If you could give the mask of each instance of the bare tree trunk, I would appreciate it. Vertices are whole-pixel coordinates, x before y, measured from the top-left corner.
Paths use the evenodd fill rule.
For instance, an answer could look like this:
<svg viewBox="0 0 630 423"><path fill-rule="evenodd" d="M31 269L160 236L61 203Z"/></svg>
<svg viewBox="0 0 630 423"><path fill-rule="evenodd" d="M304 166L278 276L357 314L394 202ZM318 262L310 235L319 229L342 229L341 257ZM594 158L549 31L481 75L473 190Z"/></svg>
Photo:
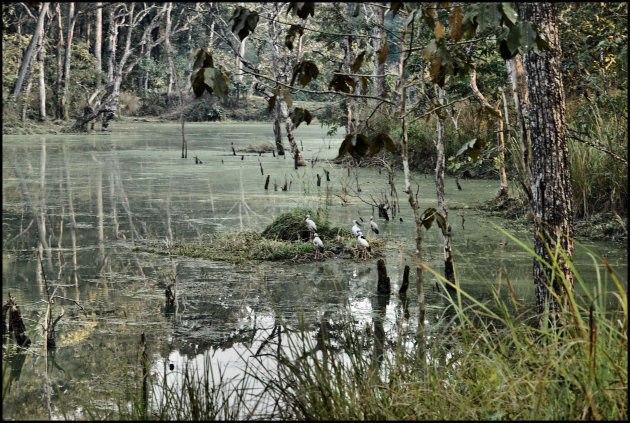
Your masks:
<svg viewBox="0 0 630 423"><path fill-rule="evenodd" d="M243 81L243 64L240 58L245 56L245 52L247 37L240 41L239 50L239 56L236 57L237 65L237 78L242 85Z"/></svg>
<svg viewBox="0 0 630 423"><path fill-rule="evenodd" d="M94 53L96 60L95 68L98 72L102 71L102 25L103 15L102 10L103 4L101 1L96 3L97 8L95 12L95 34L94 49ZM98 82L100 85L100 77Z"/></svg>
<svg viewBox="0 0 630 423"><path fill-rule="evenodd" d="M36 63L31 63L28 72L28 77L26 87L23 96L23 100L21 115L21 120L26 122L29 103L28 101L32 87L33 72L33 68Z"/></svg>
<svg viewBox="0 0 630 423"><path fill-rule="evenodd" d="M411 187L411 177L409 163L408 122L406 116L406 104L407 94L405 80L405 72L406 64L409 54L401 54L399 66L400 108L401 123L402 131L402 158L405 183L405 192L408 196L408 200L413 211L416 230L416 258L417 262L416 271L416 284L418 299L418 341L420 346L424 341L424 331L425 301L423 287L423 268L422 243L423 239L422 228L422 220L416 198ZM404 33L401 45L406 46L410 37L408 25L404 25Z"/></svg>
<svg viewBox="0 0 630 423"><path fill-rule="evenodd" d="M42 35L44 26L44 22L50 3L48 2L42 2L38 18L34 33L32 38L22 60L18 73L18 77L12 93L12 99L16 100L20 92L29 67L31 63L33 53Z"/></svg>
<svg viewBox="0 0 630 423"><path fill-rule="evenodd" d="M279 156L285 154L283 145L282 140L282 135L280 123L280 118L281 114L279 102L276 101L274 112L274 116L273 127L275 143L277 152Z"/></svg>
<svg viewBox="0 0 630 423"><path fill-rule="evenodd" d="M114 77L114 68L116 61L116 52L118 33L118 24L116 21L116 15L117 7L111 6L109 10L108 19L108 61L107 82L112 82Z"/></svg>
<svg viewBox="0 0 630 423"><path fill-rule="evenodd" d="M374 15L373 39L372 40L374 52L373 61L374 67L373 84L374 94L377 97L384 98L385 94L385 79L384 75L385 71L385 62L379 63L378 55L376 52L383 47L383 33L384 17L385 13L384 8L379 5L373 5Z"/></svg>
<svg viewBox="0 0 630 423"><path fill-rule="evenodd" d="M499 153L499 161L500 183L500 188L499 197L504 198L508 198L508 188L506 171L505 166L505 146L503 126L503 119L502 117L497 120L497 124L498 128L497 130ZM497 108L500 101L500 99Z"/></svg>
<svg viewBox="0 0 630 423"><path fill-rule="evenodd" d="M44 44L45 30L44 30L41 37L37 47L37 59L39 71L39 80L38 84L39 90L39 117L41 121L45 120L47 115L46 110L46 92L44 60L45 55L44 52Z"/></svg>
<svg viewBox="0 0 630 423"><path fill-rule="evenodd" d="M531 139L529 129L529 97L527 87L527 83L523 68L522 58L519 54L506 62L507 72L510 80L515 110L517 131L519 135L523 161L522 165L523 169L523 173L526 177L528 181L523 181L521 185L528 198L533 210L533 197L531 191L533 184L532 168Z"/></svg>
<svg viewBox="0 0 630 423"><path fill-rule="evenodd" d="M549 50L539 54L529 51L523 58L531 104L529 122L532 144L532 159L534 180L532 186L535 220L534 250L545 262L552 263L554 255L558 254L560 275L556 274L539 260L535 260L533 270L537 311L543 313L547 304L552 312L557 310L558 305L547 289L551 288L564 302L567 298L565 290L573 290L573 274L569 265L573 254L573 196L571 178L570 158L566 133L566 112L562 78L561 47L559 39L557 23L558 19L556 6L551 3L523 3L520 8L523 18L538 25L549 43Z"/></svg>
<svg viewBox="0 0 630 423"><path fill-rule="evenodd" d="M57 2L55 7L57 18L58 35L57 50L57 68L55 96L56 114L57 118L63 118L63 111L61 105L62 86L63 76L63 51L64 43L62 19L61 3Z"/></svg>
<svg viewBox="0 0 630 423"><path fill-rule="evenodd" d="M500 170L500 187L499 196L503 198L507 198L508 194L507 176L505 171L504 152L503 127L503 119L500 107L500 99L495 106L491 106L483 95L479 90L476 83L476 70L474 64L472 64L471 69L470 87L480 103L487 108L493 109L497 116L498 135Z"/></svg>
<svg viewBox="0 0 630 423"><path fill-rule="evenodd" d="M342 45L344 53L344 69L348 74L352 73L351 67L355 58L352 48L353 40L352 34L349 34L344 37ZM355 112L355 99L352 97L345 99L347 106L347 111L346 134L354 133L356 131ZM346 3L346 13L345 17L347 26L350 25L352 14L356 4L350 3Z"/></svg>
<svg viewBox="0 0 630 423"><path fill-rule="evenodd" d="M68 23L64 65L64 84L63 93L61 101L62 117L66 121L69 117L68 98L68 94L70 82L71 54L72 44L74 29L76 23L75 6L75 2L70 2L68 5Z"/></svg>
<svg viewBox="0 0 630 423"><path fill-rule="evenodd" d="M454 264L453 260L451 234L451 226L448 220L448 213L446 209L444 195L445 152L444 125L444 120L438 117L437 124L437 153L435 173L435 181L438 204L437 210L444 218L446 222L446 228L442 230L444 248L445 266L445 278L455 286ZM440 104L444 104L444 90L438 87L438 96Z"/></svg>
<svg viewBox="0 0 630 423"><path fill-rule="evenodd" d="M167 3L166 22L165 40L164 41L169 69L169 77L167 87L167 102L170 98L172 93L172 87L174 83L175 76L175 65L174 67L172 48L170 41L171 35L171 29L172 25L171 20L172 2Z"/></svg>
<svg viewBox="0 0 630 423"><path fill-rule="evenodd" d="M281 65L281 61L278 23L275 19L279 13L277 1L273 6L273 10L268 27L271 43L271 62L274 78L280 82L286 79ZM303 158L296 143L293 131L293 125L288 106L284 98L284 94L280 91L277 96L276 102L279 103L281 113L285 123L286 134L290 145L295 162L297 166L307 166Z"/></svg>

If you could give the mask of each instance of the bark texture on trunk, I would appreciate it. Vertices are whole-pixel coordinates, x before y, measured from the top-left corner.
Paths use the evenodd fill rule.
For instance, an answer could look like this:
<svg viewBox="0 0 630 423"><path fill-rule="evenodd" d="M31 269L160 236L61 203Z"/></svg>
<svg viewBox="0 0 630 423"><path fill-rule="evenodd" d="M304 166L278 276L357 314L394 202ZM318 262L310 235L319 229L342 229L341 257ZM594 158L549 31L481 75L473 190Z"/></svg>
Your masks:
<svg viewBox="0 0 630 423"><path fill-rule="evenodd" d="M550 263L555 252L560 248L569 259L573 256L573 199L569 150L566 132L565 103L562 79L561 48L558 35L556 6L551 3L523 3L521 7L523 19L533 22L539 26L549 42L550 49L540 54L529 52L525 54L524 61L530 103L529 128L531 133L533 176L532 190L535 218L534 250L544 260ZM551 310L557 309L557 304L546 288L551 286L561 298L566 299L563 293L564 289L571 289L573 284L573 275L567 262L559 255L561 274L552 279L552 270L535 260L533 270L537 311L542 314L548 301Z"/></svg>
<svg viewBox="0 0 630 423"><path fill-rule="evenodd" d="M279 102L276 101L274 112L274 117L273 126L274 136L276 148L278 155L285 155L284 148L282 141L282 135L280 121L281 115L280 106Z"/></svg>
<svg viewBox="0 0 630 423"><path fill-rule="evenodd" d="M384 75L385 71L385 63L379 63L378 54L375 53L382 48L384 18L385 10L379 5L373 5L374 15L374 23L373 34L374 38L372 40L374 52L373 61L374 68L373 79L374 83L373 87L375 96L382 98L385 96L385 79Z"/></svg>

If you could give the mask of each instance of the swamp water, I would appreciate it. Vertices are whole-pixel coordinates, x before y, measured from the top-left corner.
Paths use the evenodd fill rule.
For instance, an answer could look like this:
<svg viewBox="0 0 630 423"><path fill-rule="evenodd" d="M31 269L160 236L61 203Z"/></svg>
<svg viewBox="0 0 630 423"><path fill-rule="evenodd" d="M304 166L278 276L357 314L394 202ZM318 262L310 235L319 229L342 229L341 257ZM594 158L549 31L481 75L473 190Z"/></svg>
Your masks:
<svg viewBox="0 0 630 423"><path fill-rule="evenodd" d="M232 147L270 145L273 139L272 124L187 124L188 159L181 159L181 136L178 124L158 123L114 124L112 134L3 136L2 210L3 240L2 303L6 303L9 291L19 305L29 330L44 311L44 285L37 257L37 228L33 214L44 210L50 256L43 254L53 273L45 275L53 286L59 285L55 316L63 306L65 314L57 326L57 350L49 354L48 370L53 418L86 418L85 406L103 410L117 409L113 398L125 399L125 389L137 389L141 367L139 357L140 333L145 333L152 377L162 379L166 368L169 383L177 385L187 364L212 367L215 377L221 370L224 380L238 380L245 362L257 352L271 369L277 340L268 341L281 319L295 327L303 323L315 339L319 321L340 322L348 309L358 325L381 325L387 338L395 340L400 326L415 334L417 320L412 213L402 190L402 171L396 172L401 212L392 220L377 219L385 245L382 251L393 286L390 301L379 305L376 294L376 261L338 259L329 254L326 260L301 264L279 263L237 264L146 253L135 248L156 240L201 241L211 234L262 230L280 214L298 207L325 210L332 225L350 228L352 219L363 218L365 224L379 213L357 197L355 175L326 161L335 157L341 139L328 137L322 127L303 125L295 132L309 166L294 170L291 158L273 157L271 153L232 153ZM454 179L446 178L446 196L453 237L456 271L463 289L479 300L491 300L491 285L507 296L506 273L522 303L533 304L532 257L492 225L504 226L504 222L469 208L494 197L499 183L493 180L463 180L463 191L457 191ZM31 332L33 342L27 353L10 358L4 375L3 419L48 419L48 411L42 336ZM359 169L360 198L390 196L386 173L373 169ZM435 277L425 270L426 329L429 333L447 304L435 287ZM588 242L587 246L606 258L627 286L627 251L623 245ZM604 289L614 286L604 267L578 247L575 261L584 279L595 284L599 273ZM441 232L434 226L424 236L424 257L429 266L442 272ZM414 185L422 209L436 206L433 175L416 175ZM411 266L408 320L397 294L405 265ZM178 281L178 305L175 311L165 308L164 290L175 274ZM508 231L531 246L530 229ZM28 207L18 175L22 175L32 209ZM349 189L348 204L342 206L343 185ZM72 242L72 214L76 223L76 248ZM269 190L263 190L267 174L270 178ZM323 178L318 188L317 173ZM204 163L195 164L195 155ZM324 169L331 173L327 182Z"/></svg>

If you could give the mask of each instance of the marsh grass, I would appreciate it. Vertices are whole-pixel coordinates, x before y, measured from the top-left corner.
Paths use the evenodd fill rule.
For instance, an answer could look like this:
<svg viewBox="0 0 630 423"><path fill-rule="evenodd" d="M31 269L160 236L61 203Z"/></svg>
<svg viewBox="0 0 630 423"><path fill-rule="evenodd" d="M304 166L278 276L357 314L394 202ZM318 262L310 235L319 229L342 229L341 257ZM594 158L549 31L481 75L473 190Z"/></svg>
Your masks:
<svg viewBox="0 0 630 423"><path fill-rule="evenodd" d="M588 419L627 420L627 299L625 290L608 265L608 273L617 288L609 292L602 289L602 276L598 272L596 281L585 281L574 269L577 295L573 294L562 305L560 326L543 316L542 321L513 295L506 302L493 288L493 301L487 304L480 303L461 290L453 296L443 289L448 305L443 316L443 322L416 345L399 332L396 340L385 343L391 346L378 366L376 339L370 348L364 331L353 329L350 319L341 326L348 328L336 343L343 353L336 353L330 336L317 341L322 352L297 359L280 357L282 377L274 379L270 373L266 379L270 390L284 406L282 418L305 420L316 419L347 420L502 419ZM303 335L291 348L298 357L301 346L310 341ZM585 249L596 265L604 259ZM557 271L560 257L546 265ZM444 286L448 281L428 267ZM530 247L509 236L533 255ZM606 297L613 297L613 306L607 305Z"/></svg>
<svg viewBox="0 0 630 423"><path fill-rule="evenodd" d="M384 332L383 321L389 298L379 297L372 324L357 323L349 308L335 321L322 317L316 331L309 330L302 319L295 328L281 320L282 338L268 345L275 356L275 365L270 366L253 353L243 359L245 366L239 381L227 381L222 373L215 374L207 361L201 374L186 365L176 385L149 376L148 385L161 399L152 403L149 413L142 411L141 383L137 370L123 401L118 400L118 419L240 419L249 418L292 420L540 420L627 420L628 312L626 290L604 258L577 244L592 258L597 271L594 280L585 281L574 267L575 289L561 304L560 319L547 319L547 314L536 316L531 305L520 303L507 277L510 296L501 296L497 287L492 287L492 300L481 303L457 286L455 291L441 290L445 303L440 321L419 337L402 324ZM553 261L543 263L555 272L566 258L560 252ZM614 289L604 291L604 275L599 270L598 263L605 264L606 277L614 282ZM504 234L535 258L535 252L528 246L501 229ZM448 282L438 272L426 266L443 288ZM91 411L90 418L104 417ZM255 382L260 389L252 390Z"/></svg>

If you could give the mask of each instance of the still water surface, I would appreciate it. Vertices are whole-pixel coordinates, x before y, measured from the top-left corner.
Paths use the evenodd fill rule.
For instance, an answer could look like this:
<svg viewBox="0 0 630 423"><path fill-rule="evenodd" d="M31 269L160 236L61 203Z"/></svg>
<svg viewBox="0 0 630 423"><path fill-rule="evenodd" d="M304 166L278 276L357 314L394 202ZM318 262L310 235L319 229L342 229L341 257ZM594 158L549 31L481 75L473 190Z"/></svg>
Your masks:
<svg viewBox="0 0 630 423"><path fill-rule="evenodd" d="M85 418L85 405L108 411L127 386L125 375L139 375L138 357L140 334L145 332L153 376L163 375L165 365L174 365L168 376L174 384L187 362L208 362L228 378L240 376L243 360L258 350L281 319L296 325L301 318L313 332L321 318L335 320L348 308L359 323L373 322L377 274L375 261L344 260L329 256L326 260L297 265L270 263L242 265L144 253L133 249L154 240L197 241L216 233L263 230L277 215L297 207L327 210L332 225L350 228L352 220L378 214L362 201L389 192L386 172L360 168L361 198L354 196L355 176L327 161L335 157L340 140L316 125L303 125L295 132L309 166L294 171L292 159L254 153L232 154L232 147L272 144L273 134L271 124L187 124L188 159L181 159L180 125L163 123L132 123L113 127L114 133L82 135L3 136L2 238L3 242L2 303L7 301L9 291L18 302L30 328L45 310L43 281L37 258L37 226L32 212L44 219L50 251L44 262L50 266L46 276L66 300L57 301L66 313L58 325L58 347L49 359L53 417ZM463 288L479 300L491 299L491 286L500 286L506 295L505 274L509 276L517 295L526 304L533 303L532 257L492 226L506 223L469 208L494 197L498 187L497 181L465 180L460 192L452 179L446 178L446 195L453 235L456 269ZM47 419L45 365L41 336L34 334L30 353L10 360L5 382L10 386L3 400L3 419ZM386 247L383 252L394 293L399 289L405 264L414 269L412 212L402 196L399 214L392 221L378 220ZM586 243L587 247L605 256L627 286L627 251L624 246L607 243ZM445 301L434 288L435 278L425 271L426 323L429 331L444 309ZM400 299L393 295L384 312L385 335L392 338L401 323L414 330L416 319L404 319ZM594 284L599 273L604 287L613 287L609 275L580 249L575 259L584 279ZM434 227L424 235L425 261L433 268L442 271L441 234ZM433 176L415 175L414 185L422 209L436 206ZM179 302L176 314L165 309L164 289L176 273L179 285ZM529 230L509 228L510 232L531 246ZM415 316L415 287L412 282L409 293L410 315ZM349 204L342 205L343 186L350 188ZM17 177L22 173L30 207ZM402 192L402 173L397 172L397 187ZM267 174L271 177L268 191L263 188ZM195 165L195 155L204 163ZM279 189L286 181L289 190ZM318 188L317 173L323 178ZM324 170L331 172L328 182Z"/></svg>

